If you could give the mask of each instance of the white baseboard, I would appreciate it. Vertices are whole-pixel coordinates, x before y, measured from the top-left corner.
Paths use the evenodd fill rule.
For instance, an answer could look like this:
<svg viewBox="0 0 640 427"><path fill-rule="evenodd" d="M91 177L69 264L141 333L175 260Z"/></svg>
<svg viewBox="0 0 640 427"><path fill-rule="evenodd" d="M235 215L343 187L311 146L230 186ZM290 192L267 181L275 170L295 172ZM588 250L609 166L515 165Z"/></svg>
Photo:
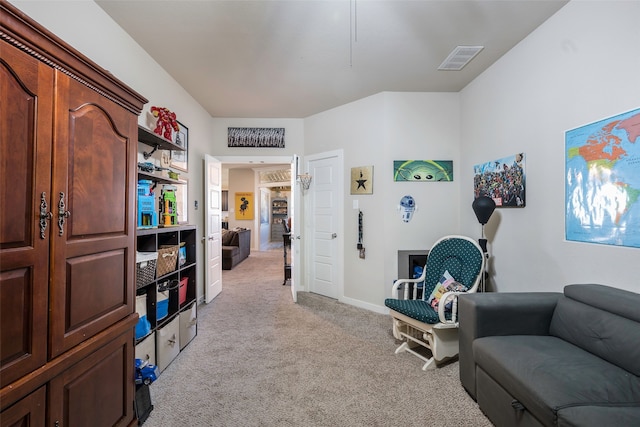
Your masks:
<svg viewBox="0 0 640 427"><path fill-rule="evenodd" d="M340 302L354 306L360 308L367 309L367 310L382 314L389 314L389 310L387 307L383 306L376 305L352 298L343 297L339 299Z"/></svg>

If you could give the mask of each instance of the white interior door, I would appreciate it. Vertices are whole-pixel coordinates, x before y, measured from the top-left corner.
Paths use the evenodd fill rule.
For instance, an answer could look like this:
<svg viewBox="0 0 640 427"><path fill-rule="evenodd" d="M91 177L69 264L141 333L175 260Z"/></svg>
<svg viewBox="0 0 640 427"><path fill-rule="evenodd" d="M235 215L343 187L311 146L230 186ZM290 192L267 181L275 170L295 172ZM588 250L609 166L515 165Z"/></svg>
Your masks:
<svg viewBox="0 0 640 427"><path fill-rule="evenodd" d="M311 242L308 242L309 250L309 291L340 300L343 296L342 270L343 234L342 214L343 210L343 179L342 166L343 160L341 151L337 151L306 157L307 170L312 176L311 188L307 190L305 207L309 206L306 222L307 235L311 236Z"/></svg>
<svg viewBox="0 0 640 427"><path fill-rule="evenodd" d="M205 302L209 303L222 291L222 269L221 246L221 162L210 155L206 155L204 160L205 182L205 232L204 236L205 242Z"/></svg>

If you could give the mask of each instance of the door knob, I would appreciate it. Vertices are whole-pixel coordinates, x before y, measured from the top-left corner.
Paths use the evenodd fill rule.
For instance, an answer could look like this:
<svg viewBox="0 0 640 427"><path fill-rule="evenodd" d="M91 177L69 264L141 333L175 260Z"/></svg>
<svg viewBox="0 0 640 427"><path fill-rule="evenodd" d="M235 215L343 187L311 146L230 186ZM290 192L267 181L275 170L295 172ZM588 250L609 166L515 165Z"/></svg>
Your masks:
<svg viewBox="0 0 640 427"><path fill-rule="evenodd" d="M337 233L332 233L331 236L332 239L336 239L337 237Z"/></svg>

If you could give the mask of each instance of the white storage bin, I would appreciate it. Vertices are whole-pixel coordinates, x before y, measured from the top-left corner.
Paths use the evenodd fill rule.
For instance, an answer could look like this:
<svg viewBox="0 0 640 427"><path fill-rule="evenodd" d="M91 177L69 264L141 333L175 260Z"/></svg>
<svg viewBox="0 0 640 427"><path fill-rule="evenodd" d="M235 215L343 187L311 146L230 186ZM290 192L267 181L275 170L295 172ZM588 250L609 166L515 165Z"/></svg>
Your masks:
<svg viewBox="0 0 640 427"><path fill-rule="evenodd" d="M197 330L197 314L196 303L194 302L189 308L185 310L180 313L180 351L196 336Z"/></svg>
<svg viewBox="0 0 640 427"><path fill-rule="evenodd" d="M135 346L135 358L147 361L151 364L156 365L156 354L155 331L147 337L142 341Z"/></svg>
<svg viewBox="0 0 640 427"><path fill-rule="evenodd" d="M157 365L161 373L170 364L179 353L180 349L179 326L179 316L177 316L165 326L157 330L156 351Z"/></svg>

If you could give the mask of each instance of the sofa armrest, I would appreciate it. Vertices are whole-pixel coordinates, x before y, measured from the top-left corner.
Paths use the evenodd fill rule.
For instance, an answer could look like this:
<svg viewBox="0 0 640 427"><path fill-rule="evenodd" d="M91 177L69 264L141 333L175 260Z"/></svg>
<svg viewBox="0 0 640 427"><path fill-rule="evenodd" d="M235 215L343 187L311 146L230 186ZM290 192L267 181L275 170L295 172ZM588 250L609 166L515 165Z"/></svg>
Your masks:
<svg viewBox="0 0 640 427"><path fill-rule="evenodd" d="M475 293L458 296L459 330L459 359L460 379L463 386L472 397L476 399L475 382L475 361L473 355L472 346L474 339L486 336L505 335L548 335L551 319L558 299L563 295L559 292L529 292L525 293Z"/></svg>
<svg viewBox="0 0 640 427"><path fill-rule="evenodd" d="M250 228L245 230L241 230L237 232L238 236L238 245L240 249L241 259L244 259L250 255L251 243L251 232Z"/></svg>

